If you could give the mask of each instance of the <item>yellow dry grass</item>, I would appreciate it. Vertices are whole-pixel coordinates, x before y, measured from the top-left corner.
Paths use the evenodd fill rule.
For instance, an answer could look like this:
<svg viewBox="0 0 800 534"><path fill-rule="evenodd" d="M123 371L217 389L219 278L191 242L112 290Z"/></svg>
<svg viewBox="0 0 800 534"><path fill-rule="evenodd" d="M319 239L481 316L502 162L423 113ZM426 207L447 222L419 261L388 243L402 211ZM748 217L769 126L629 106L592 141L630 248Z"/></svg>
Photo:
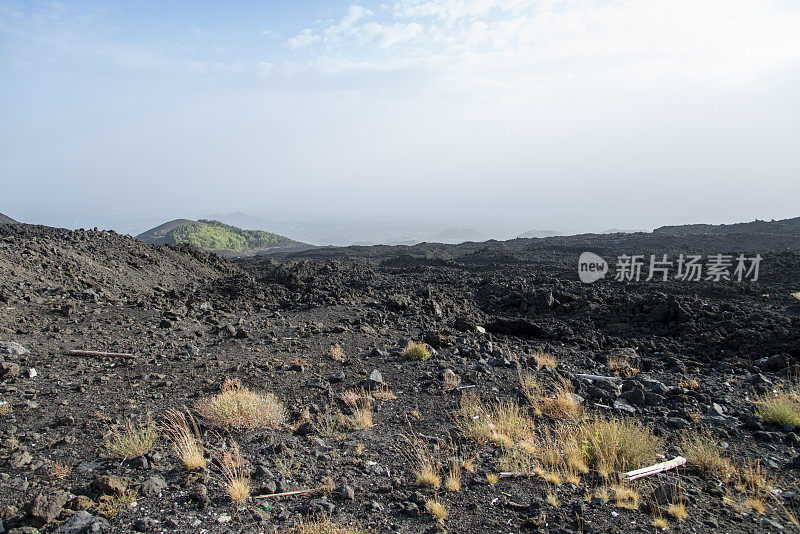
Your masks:
<svg viewBox="0 0 800 534"><path fill-rule="evenodd" d="M140 423L135 423L131 421L127 421L120 427L114 428L105 443L106 448L115 455L127 459L143 456L154 449L159 437L155 423L148 417L147 421Z"/></svg>
<svg viewBox="0 0 800 534"><path fill-rule="evenodd" d="M250 495L251 488L249 472L244 459L241 455L238 445L234 443L231 448L223 452L222 456L219 461L222 475L222 480L225 491L232 502L239 503L247 499Z"/></svg>
<svg viewBox="0 0 800 534"><path fill-rule="evenodd" d="M734 465L719 446L718 441L708 430L702 430L688 435L683 438L681 446L689 464L708 477L715 477L726 480L734 474L735 470Z"/></svg>
<svg viewBox="0 0 800 534"><path fill-rule="evenodd" d="M314 519L305 519L300 517L290 529L283 531L286 534L366 534L361 529L355 526L345 525L339 522L335 522L327 517L322 517Z"/></svg>
<svg viewBox="0 0 800 534"><path fill-rule="evenodd" d="M438 523L443 523L449 512L448 507L441 501L437 498L434 497L426 500L425 507L427 511L431 514Z"/></svg>
<svg viewBox="0 0 800 534"><path fill-rule="evenodd" d="M228 430L252 430L262 428L277 428L286 418L284 406L273 393L260 393L252 391L245 387L237 380L226 380L221 389L220 393L199 402L197 406L197 412L212 426Z"/></svg>
<svg viewBox="0 0 800 534"><path fill-rule="evenodd" d="M796 427L800 426L800 392L796 385L792 385L789 389L778 389L772 392L759 396L755 403L757 407L756 412L767 422L782 425L790 425Z"/></svg>
<svg viewBox="0 0 800 534"><path fill-rule="evenodd" d="M335 343L337 344L332 345L330 349L330 355L332 359L336 361L341 363L346 362L347 358L344 350L339 343Z"/></svg>
<svg viewBox="0 0 800 534"><path fill-rule="evenodd" d="M551 370L555 370L558 364L558 359L553 355L539 352L532 355L536 363L538 369L545 367Z"/></svg>
<svg viewBox="0 0 800 534"><path fill-rule="evenodd" d="M405 348L403 349L402 354L403 359L415 361L425 361L431 359L431 352L429 348L426 344L412 341L409 341Z"/></svg>

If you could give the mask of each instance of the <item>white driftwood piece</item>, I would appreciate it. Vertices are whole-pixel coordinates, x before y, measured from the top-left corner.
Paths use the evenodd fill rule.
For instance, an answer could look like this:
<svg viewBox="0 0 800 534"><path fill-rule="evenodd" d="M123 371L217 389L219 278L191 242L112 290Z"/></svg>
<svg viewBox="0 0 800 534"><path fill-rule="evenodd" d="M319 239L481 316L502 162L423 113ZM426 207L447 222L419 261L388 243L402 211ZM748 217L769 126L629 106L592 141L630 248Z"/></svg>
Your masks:
<svg viewBox="0 0 800 534"><path fill-rule="evenodd" d="M64 352L65 355L77 356L82 357L105 358L135 359L135 355L128 353L120 353L96 351L84 350L69 350Z"/></svg>
<svg viewBox="0 0 800 534"><path fill-rule="evenodd" d="M679 456L671 460L663 462L647 467L631 471L625 473L621 473L620 477L624 480L633 480L662 472L676 468L685 464L687 460L683 456Z"/></svg>
<svg viewBox="0 0 800 534"><path fill-rule="evenodd" d="M622 378L617 376L605 376L586 374L574 374L575 378L579 378L591 380L606 380L614 382L622 381Z"/></svg>

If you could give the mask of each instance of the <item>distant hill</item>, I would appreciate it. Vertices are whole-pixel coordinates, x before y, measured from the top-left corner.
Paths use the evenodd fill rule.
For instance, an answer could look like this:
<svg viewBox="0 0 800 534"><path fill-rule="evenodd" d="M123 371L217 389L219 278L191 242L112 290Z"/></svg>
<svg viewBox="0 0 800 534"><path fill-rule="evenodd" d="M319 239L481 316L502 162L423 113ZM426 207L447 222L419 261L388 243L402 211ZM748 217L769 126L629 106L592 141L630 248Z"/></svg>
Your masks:
<svg viewBox="0 0 800 534"><path fill-rule="evenodd" d="M165 223L138 235L137 239L146 243L153 244L163 244L168 243L167 236L172 230L188 224L194 223L195 221L188 219L176 219Z"/></svg>
<svg viewBox="0 0 800 534"><path fill-rule="evenodd" d="M15 220L1 213L0 214L0 224L18 224L18 221Z"/></svg>
<svg viewBox="0 0 800 534"><path fill-rule="evenodd" d="M226 224L244 229L258 230L273 229L269 221L261 217L253 216L240 211L236 211L228 214L217 213L203 217L203 220L212 220L221 222Z"/></svg>
<svg viewBox="0 0 800 534"><path fill-rule="evenodd" d="M712 225L714 224L698 224L667 226L660 227L653 230L654 234L687 236L685 235L716 235L749 234L793 236L800 236L800 217L790 219L766 221L759 220L743 223Z"/></svg>
<svg viewBox="0 0 800 534"><path fill-rule="evenodd" d="M480 241L481 235L477 230L470 228L448 228L432 236L433 240L438 242L453 243L457 243L469 241Z"/></svg>
<svg viewBox="0 0 800 534"><path fill-rule="evenodd" d="M292 243L293 241L287 237L259 230L245 230L216 221L203 219L196 221L185 219L178 219L161 225L137 236L142 241L153 244L169 244L188 243L203 249L216 251L235 252L246 250L267 248L271 246L283 243Z"/></svg>
<svg viewBox="0 0 800 534"><path fill-rule="evenodd" d="M561 236L564 235L563 233L558 231L552 230L531 230L517 236L520 238L541 238Z"/></svg>

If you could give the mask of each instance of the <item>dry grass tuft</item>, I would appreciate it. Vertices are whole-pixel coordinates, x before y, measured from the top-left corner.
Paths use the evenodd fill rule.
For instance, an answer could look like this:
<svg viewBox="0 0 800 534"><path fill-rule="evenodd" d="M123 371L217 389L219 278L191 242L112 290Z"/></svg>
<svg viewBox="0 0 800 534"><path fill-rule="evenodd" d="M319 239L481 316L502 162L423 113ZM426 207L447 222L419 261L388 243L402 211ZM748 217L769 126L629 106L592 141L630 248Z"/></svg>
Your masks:
<svg viewBox="0 0 800 534"><path fill-rule="evenodd" d="M539 352L532 355L537 365L537 369L542 369L540 368L545 367L551 370L555 370L558 364L558 359L553 355Z"/></svg>
<svg viewBox="0 0 800 534"><path fill-rule="evenodd" d="M558 507L560 504L560 502L555 492L550 491L546 495L546 501L550 506L554 507Z"/></svg>
<svg viewBox="0 0 800 534"><path fill-rule="evenodd" d="M376 399L381 401L385 401L397 399L397 396L384 384L380 384L378 387L371 391L371 396Z"/></svg>
<svg viewBox="0 0 800 534"><path fill-rule="evenodd" d="M782 425L800 426L800 392L794 384L791 388L787 389L776 390L761 396L755 401L757 408L757 414L763 418L766 422Z"/></svg>
<svg viewBox="0 0 800 534"><path fill-rule="evenodd" d="M338 435L350 426L345 415L338 411L329 410L317 415L312 421L312 425L316 433L324 437L333 437Z"/></svg>
<svg viewBox="0 0 800 534"><path fill-rule="evenodd" d="M661 440L654 435L651 430L636 421L627 419L607 419L600 416L580 424L576 430L582 453L587 465L597 470L603 478L608 478L619 472L640 468L653 463L662 444Z"/></svg>
<svg viewBox="0 0 800 534"><path fill-rule="evenodd" d="M744 504L749 508L760 515L765 514L766 508L763 500L759 497L752 496L745 499Z"/></svg>
<svg viewBox="0 0 800 534"><path fill-rule="evenodd" d="M300 517L290 529L285 531L285 534L366 534L357 527L345 525L333 521L326 517L309 520Z"/></svg>
<svg viewBox="0 0 800 534"><path fill-rule="evenodd" d="M347 422L351 428L362 430L373 428L373 408L371 398L362 390L360 393L353 390L348 390L342 394L341 398L350 409L352 413L347 419Z"/></svg>
<svg viewBox="0 0 800 534"><path fill-rule="evenodd" d="M676 503L670 503L667 508L667 512L675 519L680 522L684 521L688 516L688 512L685 503L681 502Z"/></svg>
<svg viewBox="0 0 800 534"><path fill-rule="evenodd" d="M221 469L223 486L232 502L239 503L247 499L250 495L251 489L249 471L245 461L241 455L238 445L234 443L231 448L225 451L219 461Z"/></svg>
<svg viewBox="0 0 800 534"><path fill-rule="evenodd" d="M99 498L96 507L97 514L107 519L112 520L116 518L121 512L132 505L137 500L137 493L132 490L127 490L121 495L104 495Z"/></svg>
<svg viewBox="0 0 800 534"><path fill-rule="evenodd" d="M438 523L443 523L449 512L448 507L437 498L434 497L426 500L425 507L427 511L431 514Z"/></svg>
<svg viewBox="0 0 800 534"><path fill-rule="evenodd" d="M0 401L0 416L3 416L11 414L13 410L12 405L7 401Z"/></svg>
<svg viewBox="0 0 800 534"><path fill-rule="evenodd" d="M722 451L718 445L718 441L708 430L687 435L682 442L682 448L689 464L693 466L706 476L711 477L717 477L725 481L732 476L735 471L734 467L730 460L724 456Z"/></svg>
<svg viewBox="0 0 800 534"><path fill-rule="evenodd" d="M348 361L344 350L339 343L335 343L337 344L332 345L330 349L330 355L333 360L342 363Z"/></svg>
<svg viewBox="0 0 800 534"><path fill-rule="evenodd" d="M442 389L445 391L452 391L456 389L461 383L461 377L452 370L447 368L443 375L443 380Z"/></svg>
<svg viewBox="0 0 800 534"><path fill-rule="evenodd" d="M790 294L792 295L791 296L799 300L800 300L800 292L795 292Z"/></svg>
<svg viewBox="0 0 800 534"><path fill-rule="evenodd" d="M438 448L430 446L420 437L412 433L411 435L403 435L404 439L410 447L400 450L402 454L412 465L417 484L438 489L442 481L440 471L440 463L438 459Z"/></svg>
<svg viewBox="0 0 800 534"><path fill-rule="evenodd" d="M444 485L447 490L451 492L460 492L462 485L461 486L462 467L459 458L451 458L448 463L448 469L444 481Z"/></svg>
<svg viewBox="0 0 800 534"><path fill-rule="evenodd" d="M633 486L626 484L621 484L612 487L617 507L626 509L635 510L639 509L640 499L640 494Z"/></svg>
<svg viewBox="0 0 800 534"><path fill-rule="evenodd" d="M506 448L511 448L522 441L535 442L534 423L515 402L503 402L488 408L477 396L470 393L462 396L457 424L464 435L481 444L490 443Z"/></svg>
<svg viewBox="0 0 800 534"><path fill-rule="evenodd" d="M172 409L165 415L165 430L173 445L175 452L189 471L205 469L207 465L202 440L198 426L194 417L188 410L184 412Z"/></svg>
<svg viewBox="0 0 800 534"><path fill-rule="evenodd" d="M142 456L153 450L158 440L158 432L156 426L150 417L143 423L135 423L128 420L122 427L114 428L111 434L107 439L105 443L106 448L114 454L123 458L128 459Z"/></svg>
<svg viewBox="0 0 800 534"><path fill-rule="evenodd" d="M652 519L652 526L658 529L663 530L668 530L669 526L668 522L662 516L658 515Z"/></svg>
<svg viewBox="0 0 800 534"><path fill-rule="evenodd" d="M632 377L639 374L639 368L637 362L623 354L621 355L614 355L608 358L608 369L618 376L628 377Z"/></svg>
<svg viewBox="0 0 800 534"><path fill-rule="evenodd" d="M689 379L691 380L687 380L681 381L678 385L683 388L690 390L694 390L698 389L700 385L698 380L696 379Z"/></svg>
<svg viewBox="0 0 800 534"><path fill-rule="evenodd" d="M275 428L285 421L286 416L284 407L273 393L259 393L251 391L245 387L237 380L226 379L220 393L198 403L197 410L200 415L213 426L228 430L252 430L260 428Z"/></svg>
<svg viewBox="0 0 800 534"><path fill-rule="evenodd" d="M487 473L486 475L487 481L489 484L493 486L500 482L500 478L499 474L493 473Z"/></svg>
<svg viewBox="0 0 800 534"><path fill-rule="evenodd" d="M403 359L417 361L425 361L431 359L431 352L427 344L409 341L402 353Z"/></svg>
<svg viewBox="0 0 800 534"><path fill-rule="evenodd" d="M62 480L68 476L72 472L74 463L70 462L57 460L53 461L48 460L46 466L48 476L51 480L58 481Z"/></svg>
<svg viewBox="0 0 800 534"><path fill-rule="evenodd" d="M570 383L562 378L549 394L545 387L539 382L535 376L522 368L518 368L518 378L521 390L524 396L533 408L536 415L543 415L554 418L567 418L576 419L580 414L581 408L574 395L574 389Z"/></svg>

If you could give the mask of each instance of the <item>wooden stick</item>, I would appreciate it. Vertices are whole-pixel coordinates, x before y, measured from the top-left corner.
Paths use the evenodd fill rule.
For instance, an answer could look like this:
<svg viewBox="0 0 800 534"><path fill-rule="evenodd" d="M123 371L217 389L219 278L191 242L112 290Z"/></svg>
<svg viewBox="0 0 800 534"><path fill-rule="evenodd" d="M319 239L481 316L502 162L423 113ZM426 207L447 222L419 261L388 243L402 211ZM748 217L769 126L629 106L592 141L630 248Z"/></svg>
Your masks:
<svg viewBox="0 0 800 534"><path fill-rule="evenodd" d="M615 376L606 376L586 374L574 374L575 378L580 378L592 380L606 380L614 382L621 381L622 378Z"/></svg>
<svg viewBox="0 0 800 534"><path fill-rule="evenodd" d="M530 477L532 476L532 474L524 472L501 472L497 475L501 478L506 478Z"/></svg>
<svg viewBox="0 0 800 534"><path fill-rule="evenodd" d="M623 480L633 480L666 471L684 465L687 460L683 457L679 456L671 460L663 462L647 467L619 474Z"/></svg>
<svg viewBox="0 0 800 534"><path fill-rule="evenodd" d="M128 353L117 353L96 351L80 350L67 350L64 354L68 355L84 357L88 357L101 358L106 357L110 358L131 359L135 359L135 355Z"/></svg>
<svg viewBox="0 0 800 534"><path fill-rule="evenodd" d="M257 495L253 497L255 498L263 499L268 498L277 498L289 496L294 496L299 495L316 493L320 492L324 492L332 488L329 486L323 486L319 487L300 490L271 494Z"/></svg>

